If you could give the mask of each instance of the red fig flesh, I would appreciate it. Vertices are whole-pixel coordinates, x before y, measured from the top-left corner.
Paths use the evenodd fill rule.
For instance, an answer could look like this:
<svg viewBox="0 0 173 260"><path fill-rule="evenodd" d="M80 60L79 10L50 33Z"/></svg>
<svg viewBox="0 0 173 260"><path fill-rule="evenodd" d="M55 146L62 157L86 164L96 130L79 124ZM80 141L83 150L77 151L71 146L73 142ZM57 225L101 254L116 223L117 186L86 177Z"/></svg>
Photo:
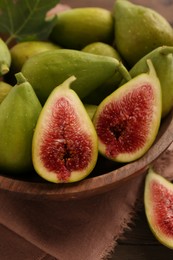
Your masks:
<svg viewBox="0 0 173 260"><path fill-rule="evenodd" d="M129 162L137 159L143 155L152 145L157 135L159 129L161 117L161 90L160 83L157 77L153 66L150 60L148 61L149 73L144 73L136 77L117 89L100 103L94 116L93 122L98 136L99 148L100 153L112 160L122 162Z"/></svg>
<svg viewBox="0 0 173 260"><path fill-rule="evenodd" d="M40 115L35 131L33 139L33 164L38 174L46 180L57 183L62 182L72 182L80 180L87 176L92 170L96 164L98 152L97 141L97 136L91 120L82 103L77 95L69 86L76 78L72 76L59 86L55 88L47 100Z"/></svg>
<svg viewBox="0 0 173 260"><path fill-rule="evenodd" d="M146 216L151 230L155 236L161 243L169 248L173 249L173 184L165 178L156 173L153 169L150 168L147 176L146 179L145 185L144 200Z"/></svg>

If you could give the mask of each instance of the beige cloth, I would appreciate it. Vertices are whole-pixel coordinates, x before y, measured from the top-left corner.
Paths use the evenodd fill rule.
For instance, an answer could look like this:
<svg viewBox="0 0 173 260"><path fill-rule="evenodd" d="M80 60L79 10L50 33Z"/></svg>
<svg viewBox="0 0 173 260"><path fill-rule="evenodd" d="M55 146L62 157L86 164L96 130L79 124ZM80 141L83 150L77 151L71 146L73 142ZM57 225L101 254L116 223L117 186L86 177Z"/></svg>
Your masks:
<svg viewBox="0 0 173 260"><path fill-rule="evenodd" d="M144 179L147 172L144 172L143 174L125 182L115 189L104 194L89 198L80 200L65 201L39 201L30 199L26 197L4 191L0 191L0 249L1 260L38 260L42 259L47 260L51 260L55 259L62 260L98 260L105 259L115 250L116 257L116 246L117 240L131 221L132 221L136 211L138 202L143 202L143 197ZM173 151L169 148L161 157L157 159L154 165L158 172L169 179L173 179Z"/></svg>

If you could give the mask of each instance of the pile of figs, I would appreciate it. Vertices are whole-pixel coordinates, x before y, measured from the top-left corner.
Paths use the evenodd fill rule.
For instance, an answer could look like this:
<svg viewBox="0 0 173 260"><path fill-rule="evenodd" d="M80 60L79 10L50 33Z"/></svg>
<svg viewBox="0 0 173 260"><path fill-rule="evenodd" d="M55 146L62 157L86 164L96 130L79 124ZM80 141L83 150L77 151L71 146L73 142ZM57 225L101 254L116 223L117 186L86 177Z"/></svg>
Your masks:
<svg viewBox="0 0 173 260"><path fill-rule="evenodd" d="M114 6L111 11L99 7L75 8L56 13L57 21L47 41L31 41L17 42L13 47L8 47L3 39L0 40L0 74L1 78L0 87L0 171L11 176L24 176L34 171L45 180L56 183L66 183L79 181L92 174L96 166L105 161L115 166L128 163L136 160L143 156L150 148L156 139L162 119L167 116L173 106L173 29L166 19L154 10L146 7L134 4L126 0L116 0ZM153 197L148 195L151 190L148 183L145 197L146 205L152 205ZM173 239L173 233L168 242L172 247ZM162 225L161 221L157 221L156 226ZM147 183L151 181L152 176L147 179ZM173 191L169 197L173 200ZM150 220L150 210L146 208L149 213ZM164 232L168 233L165 227Z"/></svg>

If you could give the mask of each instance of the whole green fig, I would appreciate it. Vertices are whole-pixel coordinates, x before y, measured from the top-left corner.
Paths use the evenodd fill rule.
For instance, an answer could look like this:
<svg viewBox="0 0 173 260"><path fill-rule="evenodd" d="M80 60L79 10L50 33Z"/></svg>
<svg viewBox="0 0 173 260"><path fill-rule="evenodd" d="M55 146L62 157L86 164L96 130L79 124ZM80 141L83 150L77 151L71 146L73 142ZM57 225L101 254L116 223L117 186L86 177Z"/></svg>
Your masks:
<svg viewBox="0 0 173 260"><path fill-rule="evenodd" d="M1 172L14 175L19 174L25 175L29 171L33 168L32 165L32 151L31 147L34 130L38 117L42 108L40 103L32 87L26 80L20 72L16 76L17 80L17 84L13 87L9 93L0 105L0 131L1 135L0 142L0 166Z"/></svg>
<svg viewBox="0 0 173 260"><path fill-rule="evenodd" d="M80 50L90 43L98 41L109 43L112 43L113 39L113 30L114 26L112 13L108 10L103 8L93 7L84 7L80 8L76 8L70 9L57 14L57 22L51 33L50 38L52 41L65 48L75 49Z"/></svg>
<svg viewBox="0 0 173 260"><path fill-rule="evenodd" d="M163 45L173 46L173 29L169 23L164 17L154 10L137 4L132 3L126 0L117 0L115 3L113 14L114 12L115 24L114 31L115 33L114 44L120 54L129 65L129 67L133 66L139 59L156 48Z"/></svg>
<svg viewBox="0 0 173 260"><path fill-rule="evenodd" d="M10 68L11 62L11 56L10 51L8 47L2 38L0 38L0 76L2 76L8 73Z"/></svg>
<svg viewBox="0 0 173 260"><path fill-rule="evenodd" d="M27 60L21 70L23 74L27 79L33 87L41 103L44 104L52 90L59 85L64 81L70 76L74 75L76 77L76 81L73 82L71 86L73 90L75 90L78 95L82 99L90 93L101 86L105 82L111 78L117 71L121 77L121 81L123 77L130 77L128 72L121 62L114 58L100 55L96 55L76 50L64 49L59 50L53 50L40 53L34 56Z"/></svg>

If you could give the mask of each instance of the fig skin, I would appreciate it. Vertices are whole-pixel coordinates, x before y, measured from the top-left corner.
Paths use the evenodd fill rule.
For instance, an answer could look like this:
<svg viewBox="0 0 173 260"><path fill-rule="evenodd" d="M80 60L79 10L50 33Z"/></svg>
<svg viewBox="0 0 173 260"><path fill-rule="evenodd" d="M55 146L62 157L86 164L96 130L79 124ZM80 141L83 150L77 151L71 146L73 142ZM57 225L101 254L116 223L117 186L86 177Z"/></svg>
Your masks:
<svg viewBox="0 0 173 260"><path fill-rule="evenodd" d="M83 101L85 103L89 103L94 105L98 105L103 99L114 91L119 86L122 79L122 76L118 70L112 77L102 84L100 85L98 89L97 88L84 98ZM112 57L118 60L125 66L123 61L118 52L114 47L108 44L101 42L94 42L84 47L82 50L84 52L92 53L96 55L100 55ZM127 79L125 76L125 81L129 80L130 78Z"/></svg>
<svg viewBox="0 0 173 260"><path fill-rule="evenodd" d="M126 68L116 59L111 57L107 57L100 55L96 55L89 53L85 53L81 51L73 50L62 49L58 50L47 51L36 55L27 60L21 70L23 74L28 80L33 87L41 103L44 104L53 89L64 81L70 76L75 75L76 81L72 83L71 88L76 91L79 97L82 99L95 89L100 87L102 84L108 80L118 72L118 75L121 75L121 80L125 77L130 78L129 74Z"/></svg>
<svg viewBox="0 0 173 260"><path fill-rule="evenodd" d="M119 54L117 50L112 46L106 43L100 42L96 42L89 44L82 49L81 51L82 51L95 54L98 55L102 55L111 57L115 58L120 61L122 61L122 59Z"/></svg>
<svg viewBox="0 0 173 260"><path fill-rule="evenodd" d="M52 31L50 35L50 40L63 47L69 49L73 49L80 50L90 43L94 42L99 41L107 43L112 43L113 39L113 29L114 25L112 13L108 10L103 8L95 7L85 7L81 8L73 8L57 14L57 22Z"/></svg>
<svg viewBox="0 0 173 260"><path fill-rule="evenodd" d="M0 76L2 76L8 73L11 65L11 56L10 51L8 47L2 38L0 38Z"/></svg>
<svg viewBox="0 0 173 260"><path fill-rule="evenodd" d="M76 79L73 75L64 82L53 90L44 105L39 117L35 130L33 138L32 151L33 164L36 171L42 178L50 182L59 183L64 183L75 182L81 180L90 174L94 168L97 161L98 153L98 144L96 131L88 114L83 104L76 93L71 89L69 88L71 83Z"/></svg>
<svg viewBox="0 0 173 260"><path fill-rule="evenodd" d="M10 71L11 69L13 73L16 73L21 71L23 65L26 61L28 59L34 55L45 51L52 50L60 49L61 47L57 45L47 41L24 41L26 42L21 42L16 44L10 49L11 57L11 64Z"/></svg>
<svg viewBox="0 0 173 260"><path fill-rule="evenodd" d="M125 163L133 161L141 157L152 145L157 135L160 126L162 105L161 100L161 90L160 83L153 67L151 60L148 59L149 73L144 73L139 75L120 87L102 101L98 107L94 116L93 121L98 137L98 142L99 152L110 160ZM152 86L149 89L148 86Z"/></svg>
<svg viewBox="0 0 173 260"><path fill-rule="evenodd" d="M122 57L127 63L130 68L140 59L148 53L160 46L165 45L169 46L173 46L173 30L171 26L167 20L161 15L157 12L149 8L136 4L130 2L125 0L116 0L113 11L115 24L114 29L115 34L114 39L114 45Z"/></svg>
<svg viewBox="0 0 173 260"><path fill-rule="evenodd" d="M32 139L34 131L35 126L40 112L42 107L32 87L23 76L21 72L16 74L17 83L10 91L0 105L0 130L1 134L0 143L0 166L1 172L12 175L24 175L33 171L32 158Z"/></svg>
<svg viewBox="0 0 173 260"><path fill-rule="evenodd" d="M148 223L151 230L153 234L160 243L167 247L171 249L173 249L173 211L172 207L173 203L173 184L165 178L158 174L151 168L149 168L148 174L147 174L145 182L144 197L144 201L145 211ZM167 234L163 229L166 222L168 226L166 231L169 233L171 234ZM162 212L167 206L167 212ZM159 212L155 212L158 210L159 208ZM160 213L160 217L159 219L159 215Z"/></svg>
<svg viewBox="0 0 173 260"><path fill-rule="evenodd" d="M3 81L0 81L0 105L1 103L8 94L12 88L13 87L9 84Z"/></svg>

